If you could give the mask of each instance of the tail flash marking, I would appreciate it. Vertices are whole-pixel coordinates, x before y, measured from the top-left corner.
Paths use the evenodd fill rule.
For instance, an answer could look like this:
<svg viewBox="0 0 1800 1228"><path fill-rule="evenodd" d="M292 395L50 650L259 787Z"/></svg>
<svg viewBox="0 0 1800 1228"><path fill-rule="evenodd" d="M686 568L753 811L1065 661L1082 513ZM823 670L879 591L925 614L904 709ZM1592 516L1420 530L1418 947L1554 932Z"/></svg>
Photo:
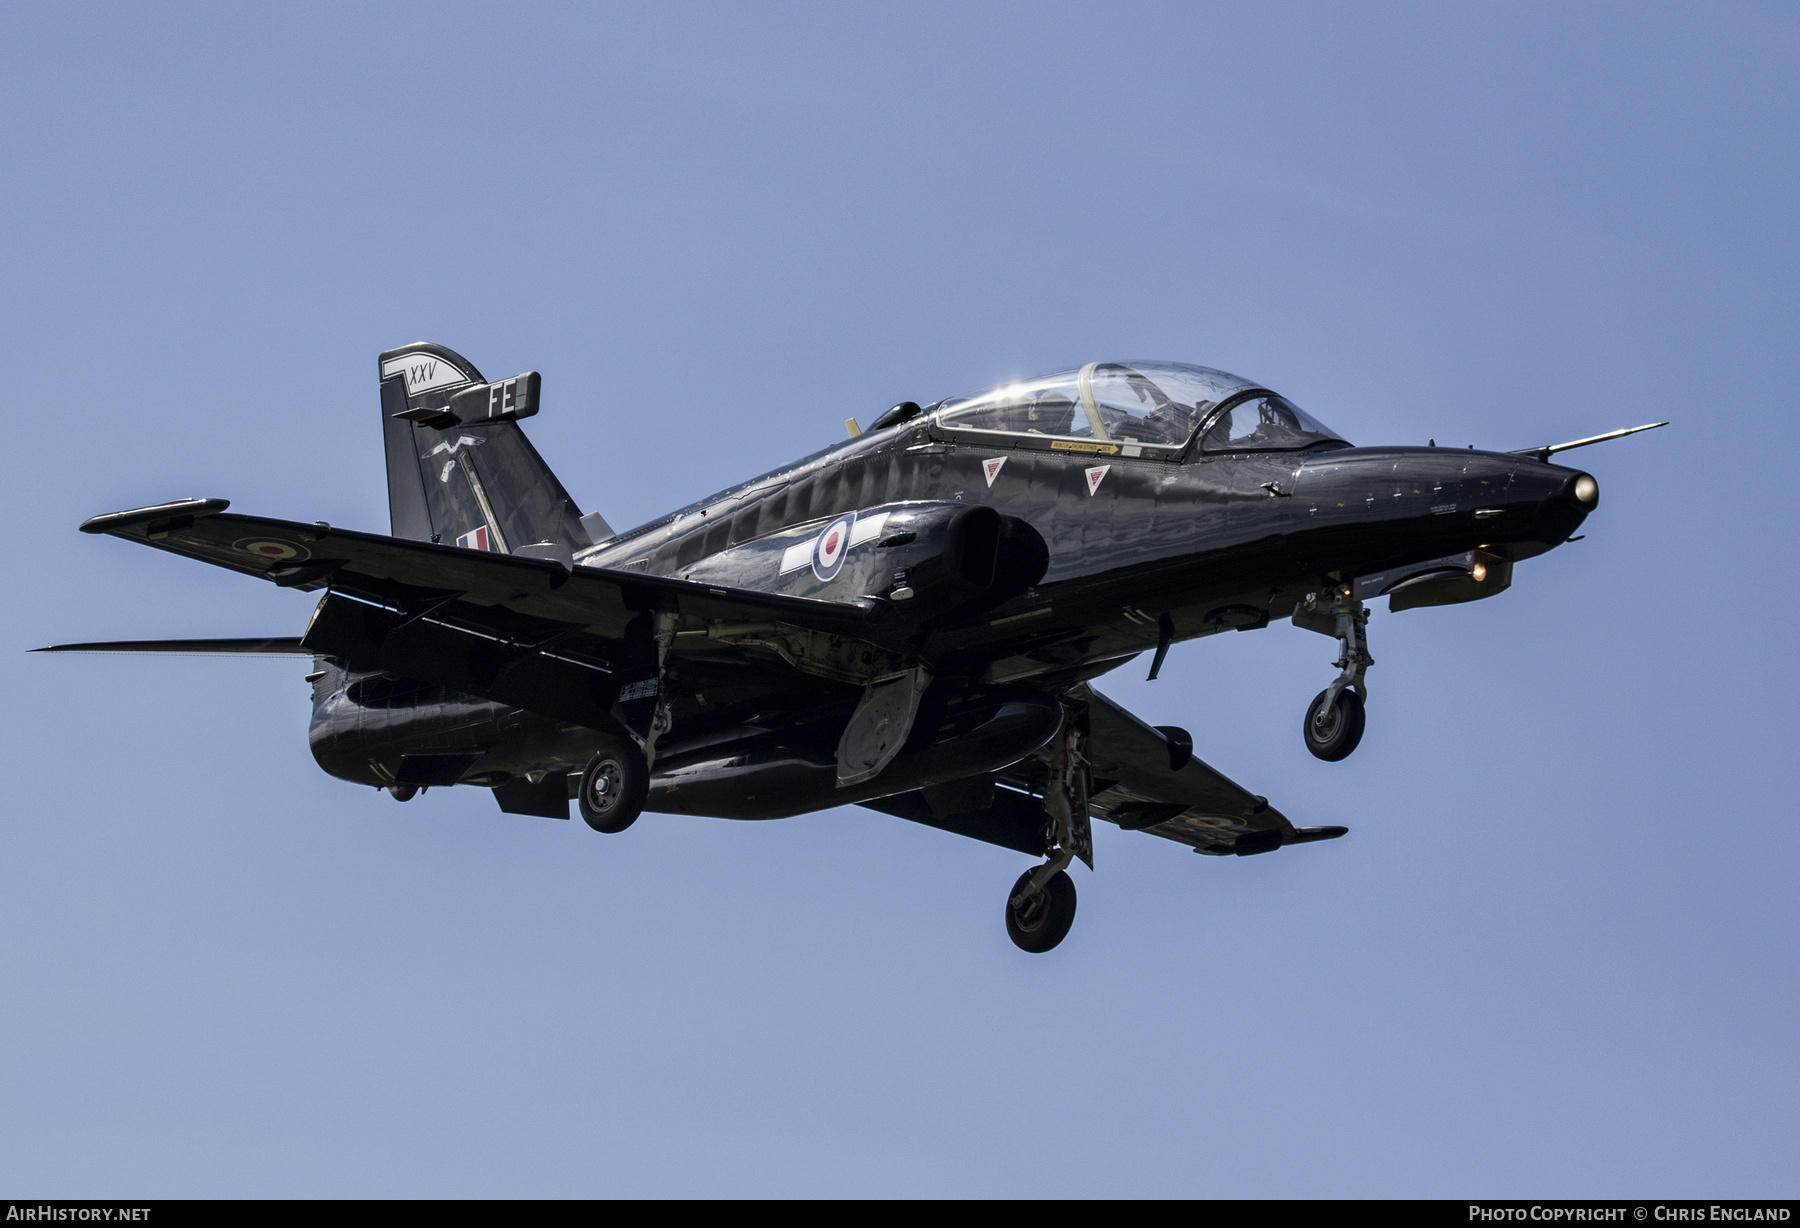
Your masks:
<svg viewBox="0 0 1800 1228"><path fill-rule="evenodd" d="M448 454L452 459L446 462L440 473L440 483L448 483L451 472L456 468L455 458L460 449L476 447L485 441L468 435L462 435L456 441L442 442L434 446L426 455Z"/></svg>
<svg viewBox="0 0 1800 1228"><path fill-rule="evenodd" d="M381 365L381 378L385 380L398 375L404 378L407 394L413 397L425 392L456 386L470 382L470 376L443 359L415 353L390 358Z"/></svg>

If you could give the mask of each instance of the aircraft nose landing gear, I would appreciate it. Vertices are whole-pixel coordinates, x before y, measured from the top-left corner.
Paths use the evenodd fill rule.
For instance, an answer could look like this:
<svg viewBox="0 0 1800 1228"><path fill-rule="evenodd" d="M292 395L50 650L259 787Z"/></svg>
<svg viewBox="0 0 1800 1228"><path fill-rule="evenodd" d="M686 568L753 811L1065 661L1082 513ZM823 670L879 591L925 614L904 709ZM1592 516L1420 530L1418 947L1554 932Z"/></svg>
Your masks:
<svg viewBox="0 0 1800 1228"><path fill-rule="evenodd" d="M1336 762L1348 757L1358 747L1365 728L1366 669L1374 664L1367 648L1368 611L1346 586L1325 593L1309 594L1293 614L1295 624L1324 634L1332 634L1340 641L1339 676L1309 704L1303 724L1303 735L1308 751L1321 760Z"/></svg>

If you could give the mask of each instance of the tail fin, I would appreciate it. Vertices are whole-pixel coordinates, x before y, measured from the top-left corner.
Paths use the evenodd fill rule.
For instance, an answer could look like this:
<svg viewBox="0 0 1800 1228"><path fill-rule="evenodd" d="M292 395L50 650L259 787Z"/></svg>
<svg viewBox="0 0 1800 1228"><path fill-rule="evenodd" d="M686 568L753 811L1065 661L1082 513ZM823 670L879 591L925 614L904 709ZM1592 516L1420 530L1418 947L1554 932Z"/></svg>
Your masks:
<svg viewBox="0 0 1800 1228"><path fill-rule="evenodd" d="M500 552L570 560L574 551L593 544L575 504L516 422L537 412L540 379L536 372L489 384L472 363L447 348L427 343L414 343L379 355L380 384L392 535Z"/></svg>

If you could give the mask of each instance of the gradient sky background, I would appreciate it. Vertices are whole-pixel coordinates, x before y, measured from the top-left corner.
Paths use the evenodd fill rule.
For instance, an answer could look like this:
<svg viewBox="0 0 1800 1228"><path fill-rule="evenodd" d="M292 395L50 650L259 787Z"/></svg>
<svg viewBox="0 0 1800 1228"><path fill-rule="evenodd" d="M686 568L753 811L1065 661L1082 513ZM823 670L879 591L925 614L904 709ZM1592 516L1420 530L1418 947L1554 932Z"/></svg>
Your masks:
<svg viewBox="0 0 1800 1228"><path fill-rule="evenodd" d="M7 6L0 14L0 351L11 390L0 666L6 799L0 810L0 1190L9 1195L1794 1195L1800 1152L1793 540L1800 21L1792 5L1415 5ZM55 640L299 632L313 599L74 529L88 515L191 495L231 497L239 510L386 531L374 356L415 338L450 344L492 374L542 370L547 407L528 430L580 503L624 527L831 442L845 419L1095 358L1164 357L1213 364L1269 383L1356 441L1522 447L1670 417L1673 427L1578 454L1603 492L1583 541L1521 566L1511 592L1480 604L1373 617L1369 736L1345 764L1316 762L1300 742L1302 707L1332 675L1333 644L1286 625L1179 647L1156 684L1134 663L1100 684L1151 721L1189 726L1204 758L1307 824L1348 823L1347 839L1250 859L1200 859L1165 841L1103 829L1072 937L1048 957L1024 956L1004 936L1002 897L1026 858L855 808L763 825L649 815L622 837L499 812L485 790L440 790L407 804L323 776L307 753L303 662L25 656Z"/></svg>

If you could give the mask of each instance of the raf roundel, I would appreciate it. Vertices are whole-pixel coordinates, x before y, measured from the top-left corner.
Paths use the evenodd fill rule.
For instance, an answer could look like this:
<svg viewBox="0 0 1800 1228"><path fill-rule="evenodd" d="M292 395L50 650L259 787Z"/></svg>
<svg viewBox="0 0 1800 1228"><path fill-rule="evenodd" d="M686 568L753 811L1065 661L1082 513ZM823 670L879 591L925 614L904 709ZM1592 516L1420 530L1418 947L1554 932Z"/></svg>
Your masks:
<svg viewBox="0 0 1800 1228"><path fill-rule="evenodd" d="M816 540L813 552L812 565L815 576L822 581L831 581L840 570L848 550L851 531L855 518L854 512L833 522L824 529Z"/></svg>
<svg viewBox="0 0 1800 1228"><path fill-rule="evenodd" d="M305 549L288 542L268 539L244 539L233 543L234 548L274 562L281 562L305 559L309 555Z"/></svg>

